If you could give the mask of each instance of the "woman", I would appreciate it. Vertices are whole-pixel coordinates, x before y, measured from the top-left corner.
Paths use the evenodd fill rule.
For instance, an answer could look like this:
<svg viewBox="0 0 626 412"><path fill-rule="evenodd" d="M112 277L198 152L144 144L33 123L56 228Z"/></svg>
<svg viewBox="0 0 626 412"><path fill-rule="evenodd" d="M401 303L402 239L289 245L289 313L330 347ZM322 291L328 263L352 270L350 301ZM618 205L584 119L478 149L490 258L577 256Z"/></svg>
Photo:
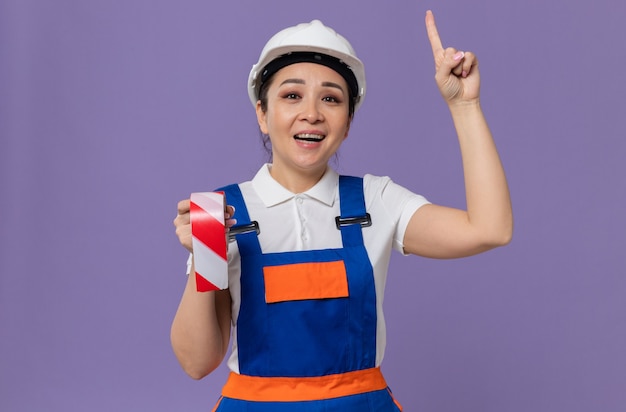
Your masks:
<svg viewBox="0 0 626 412"><path fill-rule="evenodd" d="M174 351L184 370L198 380L219 366L228 349L233 324L232 353L228 361L231 372L216 411L331 411L400 411L380 372L385 343L382 297L392 247L403 253L436 258L452 258L472 255L508 243L512 235L512 212L505 174L479 103L480 76L475 55L442 46L431 11L426 13L426 27L434 55L437 85L451 112L461 147L467 195L467 211L434 205L385 178L367 175L363 178L338 176L327 164L348 135L353 115L363 100L366 88L363 66L348 42L318 21L285 29L270 39L249 76L249 92L261 131L270 138L273 164L264 165L252 181L223 188L229 205L226 212L227 225L246 229L254 220L260 231L242 231L229 246L229 290L197 294L195 278L190 275L170 332ZM192 253L188 199L178 203L178 215L174 221L180 242Z"/></svg>

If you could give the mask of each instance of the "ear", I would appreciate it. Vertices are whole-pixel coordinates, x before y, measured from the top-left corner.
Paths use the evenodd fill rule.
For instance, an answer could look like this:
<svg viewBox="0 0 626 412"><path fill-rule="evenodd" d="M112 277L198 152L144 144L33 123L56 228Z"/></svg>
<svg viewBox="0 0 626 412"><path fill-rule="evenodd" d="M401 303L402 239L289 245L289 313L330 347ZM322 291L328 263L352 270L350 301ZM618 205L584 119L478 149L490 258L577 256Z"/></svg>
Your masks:
<svg viewBox="0 0 626 412"><path fill-rule="evenodd" d="M262 109L260 100L258 100L256 104L256 110L257 120L260 129L263 134L268 135L267 119L266 114Z"/></svg>

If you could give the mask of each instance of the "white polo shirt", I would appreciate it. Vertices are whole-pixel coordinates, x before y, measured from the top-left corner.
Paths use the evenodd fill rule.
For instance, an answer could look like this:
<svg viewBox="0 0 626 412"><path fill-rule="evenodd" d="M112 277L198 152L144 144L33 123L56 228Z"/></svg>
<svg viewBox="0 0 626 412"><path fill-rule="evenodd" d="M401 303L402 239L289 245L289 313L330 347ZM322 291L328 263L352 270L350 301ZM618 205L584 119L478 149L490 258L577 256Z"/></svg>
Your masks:
<svg viewBox="0 0 626 412"><path fill-rule="evenodd" d="M259 240L262 251L268 253L337 248L342 248L341 232L336 228L335 217L340 215L338 184L339 175L330 168L316 185L304 193L295 194L287 190L270 176L271 164L265 164L251 181L239 184L251 219L256 220L260 228ZM424 198L392 182L390 178L364 175L364 193L366 208L372 219L372 226L363 229L364 243L373 268L377 300L377 341L376 366L381 365L386 343L386 330L382 307L389 260L392 248L403 253L403 239L408 222L416 210L429 202ZM236 327L240 304L240 259L236 242L230 242L228 251L229 271L229 287L232 300L232 322ZM232 339L232 353L227 363L232 371L239 373L237 350L237 331L235 326ZM234 219L238 218L235 210Z"/></svg>

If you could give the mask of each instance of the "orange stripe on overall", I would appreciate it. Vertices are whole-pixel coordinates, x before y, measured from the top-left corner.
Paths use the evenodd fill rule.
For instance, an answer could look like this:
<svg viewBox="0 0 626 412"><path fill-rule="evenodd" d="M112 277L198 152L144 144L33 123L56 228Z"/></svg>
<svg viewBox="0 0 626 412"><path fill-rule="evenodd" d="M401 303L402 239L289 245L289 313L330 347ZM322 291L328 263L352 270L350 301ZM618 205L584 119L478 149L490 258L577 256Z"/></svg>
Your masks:
<svg viewBox="0 0 626 412"><path fill-rule="evenodd" d="M222 392L224 397L253 401L278 402L291 402L321 400L359 394L388 388L379 367L368 369L318 377L262 377L242 375L231 372Z"/></svg>
<svg viewBox="0 0 626 412"><path fill-rule="evenodd" d="M263 267L263 271L266 291L266 302L271 303L300 300L334 298L345 297L349 296L346 269L343 261L332 261L330 262L312 262Z"/></svg>

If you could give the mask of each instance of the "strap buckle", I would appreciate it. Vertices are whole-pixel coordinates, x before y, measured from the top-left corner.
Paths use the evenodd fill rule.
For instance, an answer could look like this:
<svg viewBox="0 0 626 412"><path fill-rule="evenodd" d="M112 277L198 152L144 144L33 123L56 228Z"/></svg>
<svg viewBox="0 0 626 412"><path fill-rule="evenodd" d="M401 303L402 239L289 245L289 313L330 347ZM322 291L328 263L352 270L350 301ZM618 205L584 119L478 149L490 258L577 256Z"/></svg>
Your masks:
<svg viewBox="0 0 626 412"><path fill-rule="evenodd" d="M255 232L258 236L260 233L260 229L259 225L257 221L252 221L251 223L243 225L236 226L230 227L228 233L228 238L230 242L236 239L236 235L250 233Z"/></svg>
<svg viewBox="0 0 626 412"><path fill-rule="evenodd" d="M343 218L340 216L335 217L336 226L339 230L343 227L355 224L359 224L362 227L368 227L372 225L372 221L369 213L367 213L363 216L353 217L345 217Z"/></svg>

